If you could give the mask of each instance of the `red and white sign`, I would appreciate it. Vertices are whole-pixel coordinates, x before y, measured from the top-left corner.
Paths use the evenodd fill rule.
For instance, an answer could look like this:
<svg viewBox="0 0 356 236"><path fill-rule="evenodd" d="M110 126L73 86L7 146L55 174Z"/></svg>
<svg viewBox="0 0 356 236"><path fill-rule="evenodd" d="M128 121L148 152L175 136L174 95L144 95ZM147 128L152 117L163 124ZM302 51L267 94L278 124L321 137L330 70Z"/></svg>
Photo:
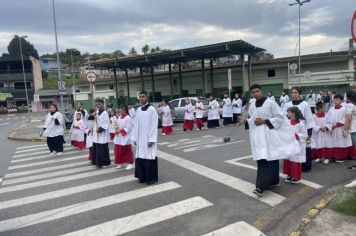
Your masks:
<svg viewBox="0 0 356 236"><path fill-rule="evenodd" d="M352 18L351 25L351 31L353 42L356 43L356 9L355 11Z"/></svg>
<svg viewBox="0 0 356 236"><path fill-rule="evenodd" d="M90 71L86 73L85 78L89 83L95 83L95 82L97 78L97 76L95 72L91 71Z"/></svg>

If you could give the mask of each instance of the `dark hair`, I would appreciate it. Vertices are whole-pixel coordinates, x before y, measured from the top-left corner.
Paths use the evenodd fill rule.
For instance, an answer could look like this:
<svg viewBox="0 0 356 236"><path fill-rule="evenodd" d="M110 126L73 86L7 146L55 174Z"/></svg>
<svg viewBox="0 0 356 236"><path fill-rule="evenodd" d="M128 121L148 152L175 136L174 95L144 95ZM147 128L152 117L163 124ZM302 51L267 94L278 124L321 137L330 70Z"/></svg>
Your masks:
<svg viewBox="0 0 356 236"><path fill-rule="evenodd" d="M262 90L261 86L258 84L253 84L250 88L250 92L254 89L258 89Z"/></svg>
<svg viewBox="0 0 356 236"><path fill-rule="evenodd" d="M318 110L320 109L323 108L324 105L322 101L318 101L316 104L317 111Z"/></svg>
<svg viewBox="0 0 356 236"><path fill-rule="evenodd" d="M338 95L334 95L334 99L338 99L343 100L343 97L341 95L337 94Z"/></svg>
<svg viewBox="0 0 356 236"><path fill-rule="evenodd" d="M228 95L230 94L226 91L224 91L223 94L224 96L225 94Z"/></svg>
<svg viewBox="0 0 356 236"><path fill-rule="evenodd" d="M51 104L51 106L55 107L56 113L58 110L58 108L56 104Z"/></svg>
<svg viewBox="0 0 356 236"><path fill-rule="evenodd" d="M123 105L122 104L121 109L127 113L128 115L128 110L129 110L127 105Z"/></svg>
<svg viewBox="0 0 356 236"><path fill-rule="evenodd" d="M269 91L269 92L271 95L272 96L273 95L272 91Z"/></svg>
<svg viewBox="0 0 356 236"><path fill-rule="evenodd" d="M90 115L92 113L95 112L95 109L90 109L89 112Z"/></svg>
<svg viewBox="0 0 356 236"><path fill-rule="evenodd" d="M350 89L350 90L347 91L346 94L347 99L353 104L356 105L356 92L354 92L354 91Z"/></svg>
<svg viewBox="0 0 356 236"><path fill-rule="evenodd" d="M104 104L104 100L99 98L98 97L95 101L97 102L95 103L100 103Z"/></svg>
<svg viewBox="0 0 356 236"><path fill-rule="evenodd" d="M291 88L291 92L292 90L296 90L300 96L302 93L302 89L299 87L295 86Z"/></svg>
<svg viewBox="0 0 356 236"><path fill-rule="evenodd" d="M298 107L297 106L293 106L289 108L288 108L287 112L290 112L295 114L295 118L298 124L301 120L305 120L305 119L302 113Z"/></svg>
<svg viewBox="0 0 356 236"><path fill-rule="evenodd" d="M142 94L148 96L148 92L147 92L144 90L142 90L142 92L141 90L139 94L141 95Z"/></svg>

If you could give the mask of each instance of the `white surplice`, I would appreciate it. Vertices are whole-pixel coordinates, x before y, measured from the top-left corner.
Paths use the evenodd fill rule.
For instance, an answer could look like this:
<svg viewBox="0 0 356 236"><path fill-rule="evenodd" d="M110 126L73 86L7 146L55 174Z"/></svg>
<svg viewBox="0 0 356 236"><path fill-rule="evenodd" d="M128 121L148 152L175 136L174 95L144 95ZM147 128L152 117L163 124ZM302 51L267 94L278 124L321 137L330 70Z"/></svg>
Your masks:
<svg viewBox="0 0 356 236"><path fill-rule="evenodd" d="M184 109L185 113L184 120L194 120L194 111L193 113L194 109L192 105L191 104L191 103L190 103L184 106L186 107Z"/></svg>
<svg viewBox="0 0 356 236"><path fill-rule="evenodd" d="M344 128L343 126L345 123L345 118L346 112L345 107L341 106L338 110L334 107L330 108L327 114L327 120L332 126L336 126L338 123L343 125L332 129L331 134L333 141L334 147L337 148L343 148L352 146L351 135L348 133L346 137L344 137Z"/></svg>
<svg viewBox="0 0 356 236"><path fill-rule="evenodd" d="M311 144L311 148L314 149L330 148L334 147L331 135L332 126L331 123L327 123L327 118L325 115L322 117L318 117L317 113L313 115L313 120L314 118L315 125L313 128L312 134L312 138L313 142ZM327 127L327 128L326 132L319 129L323 127Z"/></svg>
<svg viewBox="0 0 356 236"><path fill-rule="evenodd" d="M63 117L61 113L57 112L55 112L52 116L51 113L48 113L46 119L45 123L44 128L46 128L44 132L43 131L43 136L48 137L54 137L58 136L63 135L64 131L63 125L64 123ZM60 125L56 125L55 122L56 118L58 120L59 124Z"/></svg>
<svg viewBox="0 0 356 236"><path fill-rule="evenodd" d="M280 98L280 105L282 110L284 110L285 105L289 102L289 96L288 95L284 95L283 97L283 94Z"/></svg>
<svg viewBox="0 0 356 236"><path fill-rule="evenodd" d="M158 117L156 109L150 104L146 111L142 110L142 106L137 109L136 113L135 122L131 137L133 142L136 142L136 153L134 157L144 159L155 160L157 153L157 149ZM148 147L148 142L153 142L153 145L150 147ZM147 106L149 105L144 105Z"/></svg>
<svg viewBox="0 0 356 236"><path fill-rule="evenodd" d="M196 114L195 113L196 117L197 118L203 118L204 112L204 106L203 102L197 102L195 106Z"/></svg>
<svg viewBox="0 0 356 236"><path fill-rule="evenodd" d="M292 126L289 123L278 104L268 99L265 100L262 106L256 108L256 100L252 99L248 110L249 116L247 120L249 126L250 138L253 159L258 160L265 159L269 161L273 160L284 159L300 152L299 145L295 137ZM267 124L256 126L254 122L256 118L260 118L264 120L268 120L274 128L270 129Z"/></svg>
<svg viewBox="0 0 356 236"><path fill-rule="evenodd" d="M96 143L101 144L105 144L110 142L110 136L109 129L110 119L108 114L107 111L102 111L100 115L98 110L96 115L94 124L93 133L93 142ZM99 132L98 134L97 129L100 127L104 129L104 131L100 133Z"/></svg>
<svg viewBox="0 0 356 236"><path fill-rule="evenodd" d="M165 106L164 106L160 108L162 113L162 126L166 127L167 126L171 126L173 125L173 121L172 119L170 107L167 105Z"/></svg>
<svg viewBox="0 0 356 236"><path fill-rule="evenodd" d="M73 122L70 130L71 136L71 140L73 141L77 141L81 142L84 141L85 125L83 120L81 119L77 120L76 117ZM78 127L79 128L74 128L74 127Z"/></svg>
<svg viewBox="0 0 356 236"><path fill-rule="evenodd" d="M124 118L122 115L114 122L116 122L115 127L117 127L118 130L123 130L127 133L124 135L120 132L116 134L114 140L113 139L114 144L120 145L123 146L131 144L131 138L130 138L132 127L132 120L130 116L128 115L127 114Z"/></svg>
<svg viewBox="0 0 356 236"><path fill-rule="evenodd" d="M300 122L294 125L291 126L293 126L295 135L299 138L298 139L297 141L299 146L300 152L296 154L289 156L287 159L293 162L302 163L306 162L306 141L308 137L306 126L305 127L304 121L300 121Z"/></svg>
<svg viewBox="0 0 356 236"><path fill-rule="evenodd" d="M115 133L116 123L117 125L117 120L118 120L116 116L114 115L115 116L111 116L110 119L109 132L111 133Z"/></svg>
<svg viewBox="0 0 356 236"><path fill-rule="evenodd" d="M222 116L225 117L231 117L233 116L232 111L232 103L230 98L224 98L223 101L223 112Z"/></svg>
<svg viewBox="0 0 356 236"><path fill-rule="evenodd" d="M241 114L242 112L242 101L239 97L238 99L233 99L232 104L232 112L235 114Z"/></svg>
<svg viewBox="0 0 356 236"><path fill-rule="evenodd" d="M95 121L93 120L88 120L86 126L85 133L87 134L86 141L86 148L91 148L93 145L93 139L94 141L93 134L94 125Z"/></svg>
<svg viewBox="0 0 356 236"><path fill-rule="evenodd" d="M220 106L218 102L215 99L211 101L210 100L209 105L208 120L213 120L220 119L219 111L218 110Z"/></svg>

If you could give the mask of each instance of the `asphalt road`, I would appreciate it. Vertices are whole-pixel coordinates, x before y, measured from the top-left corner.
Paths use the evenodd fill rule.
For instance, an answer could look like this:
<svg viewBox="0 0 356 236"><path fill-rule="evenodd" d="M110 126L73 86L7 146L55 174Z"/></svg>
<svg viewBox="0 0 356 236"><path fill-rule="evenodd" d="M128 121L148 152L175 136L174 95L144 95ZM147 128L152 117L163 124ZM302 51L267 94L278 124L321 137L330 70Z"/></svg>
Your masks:
<svg viewBox="0 0 356 236"><path fill-rule="evenodd" d="M256 176L255 163L250 157L250 147L248 133L243 128L221 127L222 128L188 132L177 131L174 135L159 137L159 183L149 187L138 183L133 177L133 171L117 170L113 167L105 168L99 170L88 164L87 153L66 146L64 155L60 157L50 157L45 145L40 143L19 142L6 140L6 135L1 135L0 172L6 178L0 189L0 235L61 235L71 233L78 235L203 235L219 229L225 230L222 235L228 235L225 227L231 225L235 235L250 235L258 229L267 235L286 235L291 232L308 207L315 203L317 197L336 185L347 181L355 176L355 172L344 167L352 162L341 164L332 163L328 165L315 164L311 172L303 174L304 183L296 185L286 184L281 177L281 186L266 192L264 198L257 198L252 193ZM22 124L25 119L19 118L6 120L8 116L0 116L0 121L9 124L0 126L1 134L7 134L18 125ZM223 138L232 133L230 143L223 143ZM176 124L176 130L180 130L181 124Z"/></svg>

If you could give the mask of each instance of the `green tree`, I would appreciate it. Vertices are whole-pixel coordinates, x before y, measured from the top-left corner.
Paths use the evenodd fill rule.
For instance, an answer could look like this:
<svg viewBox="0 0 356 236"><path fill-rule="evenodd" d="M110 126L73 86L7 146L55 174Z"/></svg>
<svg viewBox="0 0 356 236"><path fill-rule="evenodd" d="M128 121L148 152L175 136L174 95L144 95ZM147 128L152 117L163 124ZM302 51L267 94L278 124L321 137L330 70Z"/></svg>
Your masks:
<svg viewBox="0 0 356 236"><path fill-rule="evenodd" d="M66 53L69 57L72 53L72 56L81 56L81 53L78 49L72 48L68 49L66 49Z"/></svg>
<svg viewBox="0 0 356 236"><path fill-rule="evenodd" d="M260 52L255 53L252 55L252 59L256 61L259 61L269 59L274 59L274 55L270 53L262 51Z"/></svg>
<svg viewBox="0 0 356 236"><path fill-rule="evenodd" d="M128 55L134 56L132 55L137 55L137 52L135 48L133 46L128 53Z"/></svg>
<svg viewBox="0 0 356 236"><path fill-rule="evenodd" d="M15 35L13 39L10 42L7 48L9 53L9 56L19 56L21 55L20 50L20 42L19 42L21 39L21 44L22 52L23 56L27 57L30 56L35 57L33 58L39 59L39 56L37 51L31 43L22 37L20 38Z"/></svg>
<svg viewBox="0 0 356 236"><path fill-rule="evenodd" d="M147 54L149 52L150 48L148 44L145 44L147 45L143 45L145 46L141 49L143 54Z"/></svg>
<svg viewBox="0 0 356 236"><path fill-rule="evenodd" d="M125 57L126 56L125 53L124 53L120 50L114 50L116 51L112 52L112 57L115 58Z"/></svg>

